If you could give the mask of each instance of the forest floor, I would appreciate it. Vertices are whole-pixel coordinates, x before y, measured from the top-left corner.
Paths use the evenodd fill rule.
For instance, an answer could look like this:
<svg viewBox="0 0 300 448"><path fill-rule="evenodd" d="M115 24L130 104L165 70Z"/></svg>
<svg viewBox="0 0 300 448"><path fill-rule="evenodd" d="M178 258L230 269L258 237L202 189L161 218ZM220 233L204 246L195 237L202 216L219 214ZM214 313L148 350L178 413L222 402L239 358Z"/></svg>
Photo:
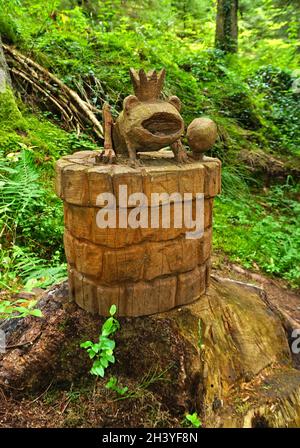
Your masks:
<svg viewBox="0 0 300 448"><path fill-rule="evenodd" d="M213 270L213 274L239 281L253 284L263 289L266 293L271 302L285 312L290 318L299 323L299 329L300 327L300 289L290 289L287 282L279 278L272 278L260 272L255 272L245 269L238 265L231 263L222 256L222 262L221 266L219 260L221 255L214 254L213 258L214 262L213 263L219 267Z"/></svg>
<svg viewBox="0 0 300 448"><path fill-rule="evenodd" d="M90 427L94 428L113 427L177 427L186 426L184 415L175 415L166 408L161 397L156 393L147 388L145 378L141 379L140 383L118 374L118 384L124 386L135 392L132 397L124 399L118 399L114 393L104 387L108 379L85 378L78 384L62 385L58 388L53 381L41 392L36 394L18 398L18 391L14 390L12 395L4 384L0 388L0 428L6 428L25 427L29 428L50 427ZM300 326L300 292L288 289L286 282L282 280L275 280L260 273L254 273L224 259L224 255L215 253L213 265L219 267L212 270L212 276L229 278L236 281L253 284L265 291L270 302Z"/></svg>

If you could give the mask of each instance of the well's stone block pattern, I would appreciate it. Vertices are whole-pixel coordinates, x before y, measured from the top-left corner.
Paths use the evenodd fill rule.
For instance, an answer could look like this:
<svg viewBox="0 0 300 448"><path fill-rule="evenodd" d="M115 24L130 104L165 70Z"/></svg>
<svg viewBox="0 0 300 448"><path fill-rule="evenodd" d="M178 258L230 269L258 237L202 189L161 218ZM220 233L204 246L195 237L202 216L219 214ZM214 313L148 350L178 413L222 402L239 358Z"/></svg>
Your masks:
<svg viewBox="0 0 300 448"><path fill-rule="evenodd" d="M168 310L174 307L195 301L205 292L209 283L211 260L213 198L220 193L221 183L221 164L219 160L206 157L202 160L182 165L176 165L167 152L149 153L143 158L144 166L136 169L122 165L95 165L95 151L83 151L61 158L56 165L56 192L64 200L65 224L64 242L69 271L69 280L72 299L81 307L90 312L106 316L111 305L116 303L119 315L128 316L146 315ZM120 185L127 185L128 193L143 192L151 205L151 193L192 193L194 209L196 193L205 194L204 219L205 229L203 237L199 239L186 239L185 234L190 228L175 228L171 204L171 228L150 228L150 212L149 216L149 228L110 228L102 229L97 226L96 217L98 211L97 196L101 193L110 192L114 194L119 205L118 191Z"/></svg>

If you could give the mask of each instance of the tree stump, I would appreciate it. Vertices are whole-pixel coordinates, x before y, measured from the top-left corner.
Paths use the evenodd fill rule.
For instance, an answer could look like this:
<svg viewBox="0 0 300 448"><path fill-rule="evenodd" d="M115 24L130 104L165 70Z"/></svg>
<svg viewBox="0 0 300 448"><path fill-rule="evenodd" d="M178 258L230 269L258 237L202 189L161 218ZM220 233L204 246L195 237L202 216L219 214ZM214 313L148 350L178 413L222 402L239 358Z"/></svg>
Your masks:
<svg viewBox="0 0 300 448"><path fill-rule="evenodd" d="M300 372L295 368L285 328L286 320L280 309L271 304L260 288L213 276L209 290L196 302L159 314L134 318L120 318L121 329L116 333L116 364L108 369L106 378L97 380L99 394L94 402L89 399L81 405L86 409L83 426L108 427L134 427L136 421L131 419L133 410L137 408L140 414L144 397L118 401L104 388L110 374L114 375L132 390L138 389L144 378L154 373L160 374L163 380L154 382L149 388L156 404L142 413L148 426L152 426L150 416L160 407L179 423L183 419L185 412L199 412L204 427L300 427ZM31 403L52 384L53 392L62 388L78 390L90 380L89 387L91 391L95 388L95 383L89 372L92 362L80 346L81 342L88 340L96 341L105 318L88 313L68 301L68 286L65 282L52 288L44 294L38 305L44 317L39 319L32 317L19 320L10 320L1 327L7 335L7 352L0 355L0 384L16 399L34 393L29 399ZM1 410L5 405L5 397L1 394L0 400ZM126 401L125 414L122 406ZM93 415L93 423L88 419Z"/></svg>
<svg viewBox="0 0 300 448"><path fill-rule="evenodd" d="M212 219L213 199L220 192L221 164L219 160L206 157L202 160L183 165L175 164L172 153L165 151L143 155L143 166L139 168L132 168L119 158L119 165L100 165L96 163L97 151L83 151L62 158L56 163L57 179L56 189L58 196L64 200L65 222L64 242L69 271L70 297L82 308L94 314L106 315L112 303L116 305L120 316L135 316L148 315L168 310L194 301L204 294L209 283L212 234ZM184 224L184 207L176 209L176 203L170 203L170 222L166 224L162 218L165 197L156 207L159 218L156 227L151 226L153 209L150 205L152 200L152 193L172 195L177 193L182 196L187 193L191 194L190 205L194 220L197 213L196 194L204 194L204 232L201 238L188 239L185 234L191 230ZM129 204L128 210L124 209L119 186L127 188L127 195L143 193L146 199L146 221L135 228L122 225L122 217L130 219L136 205ZM116 228L100 228L97 220L100 212L107 204L98 196L102 194L112 194L116 199ZM176 220L180 217L182 222L181 227Z"/></svg>

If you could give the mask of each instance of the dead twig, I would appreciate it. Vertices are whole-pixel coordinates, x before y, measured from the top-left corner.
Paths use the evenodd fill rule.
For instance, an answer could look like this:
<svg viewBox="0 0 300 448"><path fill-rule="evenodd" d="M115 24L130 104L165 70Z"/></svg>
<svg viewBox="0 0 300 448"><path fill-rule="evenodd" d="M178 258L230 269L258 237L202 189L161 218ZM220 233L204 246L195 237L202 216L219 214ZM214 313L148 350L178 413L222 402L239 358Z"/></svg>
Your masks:
<svg viewBox="0 0 300 448"><path fill-rule="evenodd" d="M32 404L34 403L44 396L48 391L52 385L53 384L53 380L52 379L50 383L47 387L40 395L33 400L28 403L27 402L27 406Z"/></svg>

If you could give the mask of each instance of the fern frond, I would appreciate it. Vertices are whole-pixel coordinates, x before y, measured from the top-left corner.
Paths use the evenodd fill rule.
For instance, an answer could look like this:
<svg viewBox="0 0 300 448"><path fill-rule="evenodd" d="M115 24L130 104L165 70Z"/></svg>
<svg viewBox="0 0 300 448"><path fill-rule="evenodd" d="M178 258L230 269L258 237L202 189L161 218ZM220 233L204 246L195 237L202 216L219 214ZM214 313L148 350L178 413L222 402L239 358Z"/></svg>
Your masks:
<svg viewBox="0 0 300 448"><path fill-rule="evenodd" d="M20 154L20 158L16 165L8 170L4 163L1 164L0 169L0 178L2 185L0 197L1 205L8 206L12 213L16 213L15 218L21 215L35 199L41 196L41 187L38 180L39 177L33 160L33 156L31 152L27 150L23 150Z"/></svg>
<svg viewBox="0 0 300 448"><path fill-rule="evenodd" d="M21 217L27 215L30 220L30 212L33 211L38 199L43 193L39 180L39 176L34 161L32 152L28 150L21 150L18 162L11 166L11 162L4 157L0 157L0 221L1 225L0 234L1 235L8 231L14 234Z"/></svg>

